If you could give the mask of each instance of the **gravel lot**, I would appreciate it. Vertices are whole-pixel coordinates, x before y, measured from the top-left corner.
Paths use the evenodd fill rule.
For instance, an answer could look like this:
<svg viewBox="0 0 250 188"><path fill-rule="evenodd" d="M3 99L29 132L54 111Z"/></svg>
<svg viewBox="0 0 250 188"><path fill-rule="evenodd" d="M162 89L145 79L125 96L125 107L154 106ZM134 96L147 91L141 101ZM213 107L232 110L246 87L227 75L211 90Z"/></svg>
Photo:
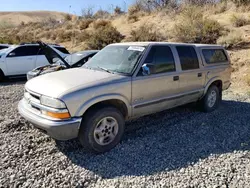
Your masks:
<svg viewBox="0 0 250 188"><path fill-rule="evenodd" d="M226 187L250 187L250 96L236 95L230 90L224 93L224 100L220 109L210 114L200 113L192 106L182 107L142 118L128 123L125 135L121 144L111 151L101 155L88 154L81 148L76 140L65 142L56 142L33 127L17 114L17 103L22 98L24 82L10 82L0 85L0 187L128 187Z"/></svg>

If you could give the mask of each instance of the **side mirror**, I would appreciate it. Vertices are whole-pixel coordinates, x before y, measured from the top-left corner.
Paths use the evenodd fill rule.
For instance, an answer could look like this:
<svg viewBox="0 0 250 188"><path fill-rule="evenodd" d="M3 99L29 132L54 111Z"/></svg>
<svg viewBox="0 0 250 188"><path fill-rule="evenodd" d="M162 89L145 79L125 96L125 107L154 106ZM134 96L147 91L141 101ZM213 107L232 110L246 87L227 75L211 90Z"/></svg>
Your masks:
<svg viewBox="0 0 250 188"><path fill-rule="evenodd" d="M146 63L144 65L143 63L142 70L142 74L145 76L153 74L154 72L155 65L154 64Z"/></svg>
<svg viewBox="0 0 250 188"><path fill-rule="evenodd" d="M11 57L15 56L16 55L15 52L11 52L11 54L10 52L8 56Z"/></svg>

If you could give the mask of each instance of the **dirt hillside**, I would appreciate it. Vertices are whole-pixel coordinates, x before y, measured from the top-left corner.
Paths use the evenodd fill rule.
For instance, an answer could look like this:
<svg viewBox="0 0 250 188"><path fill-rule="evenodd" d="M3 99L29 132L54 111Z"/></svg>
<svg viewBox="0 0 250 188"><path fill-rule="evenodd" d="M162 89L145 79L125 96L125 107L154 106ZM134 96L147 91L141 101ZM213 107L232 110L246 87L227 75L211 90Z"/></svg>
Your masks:
<svg viewBox="0 0 250 188"><path fill-rule="evenodd" d="M0 23L3 22L9 22L15 25L17 25L21 23L22 22L26 23L31 22L38 22L51 18L58 20L62 20L64 18L65 14L65 13L58 12L52 11L27 11L23 12L0 12Z"/></svg>

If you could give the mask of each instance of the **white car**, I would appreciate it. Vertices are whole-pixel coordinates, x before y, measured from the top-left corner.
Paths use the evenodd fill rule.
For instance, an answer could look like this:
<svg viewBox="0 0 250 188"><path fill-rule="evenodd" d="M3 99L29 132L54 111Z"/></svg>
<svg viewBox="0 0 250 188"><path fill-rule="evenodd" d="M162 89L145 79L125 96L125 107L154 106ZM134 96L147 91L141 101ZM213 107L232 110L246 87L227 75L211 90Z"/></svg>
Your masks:
<svg viewBox="0 0 250 188"><path fill-rule="evenodd" d="M10 45L6 44L0 44L0 50L8 48Z"/></svg>
<svg viewBox="0 0 250 188"><path fill-rule="evenodd" d="M1 81L6 77L15 77L26 76L27 72L31 71L37 67L48 65L49 65L49 63L45 56L44 52L39 45L40 44L33 43L35 44L29 44L13 45L8 48L0 50L0 81ZM70 53L63 47L58 45L52 44L54 45L50 45L54 50L64 58L65 57Z"/></svg>

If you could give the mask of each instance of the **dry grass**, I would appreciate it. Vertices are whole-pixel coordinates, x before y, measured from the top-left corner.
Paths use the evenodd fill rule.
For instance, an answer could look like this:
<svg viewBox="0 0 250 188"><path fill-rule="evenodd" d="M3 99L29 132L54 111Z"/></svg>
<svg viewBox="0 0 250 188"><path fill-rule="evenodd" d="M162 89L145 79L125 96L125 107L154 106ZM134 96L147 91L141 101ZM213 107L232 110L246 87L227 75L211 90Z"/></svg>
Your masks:
<svg viewBox="0 0 250 188"><path fill-rule="evenodd" d="M132 36L129 39L129 41L162 41L164 38L158 31L154 29L155 27L155 25L153 24L147 24L145 25L141 25L138 29L132 30L130 34Z"/></svg>
<svg viewBox="0 0 250 188"><path fill-rule="evenodd" d="M238 31L233 31L231 32L226 35L222 36L217 40L217 44L219 44L225 46L227 48L231 48L237 46L244 41L244 39L242 33Z"/></svg>
<svg viewBox="0 0 250 188"><path fill-rule="evenodd" d="M184 9L178 18L178 20L173 30L173 36L176 40L181 42L196 43L216 43L216 40L222 35L223 27L216 21L208 18L204 18L202 10L198 7L194 6L189 6Z"/></svg>
<svg viewBox="0 0 250 188"><path fill-rule="evenodd" d="M241 27L247 25L249 25L250 24L250 20L241 15L242 16L232 15L231 20L231 21L233 25L233 26L237 27Z"/></svg>

